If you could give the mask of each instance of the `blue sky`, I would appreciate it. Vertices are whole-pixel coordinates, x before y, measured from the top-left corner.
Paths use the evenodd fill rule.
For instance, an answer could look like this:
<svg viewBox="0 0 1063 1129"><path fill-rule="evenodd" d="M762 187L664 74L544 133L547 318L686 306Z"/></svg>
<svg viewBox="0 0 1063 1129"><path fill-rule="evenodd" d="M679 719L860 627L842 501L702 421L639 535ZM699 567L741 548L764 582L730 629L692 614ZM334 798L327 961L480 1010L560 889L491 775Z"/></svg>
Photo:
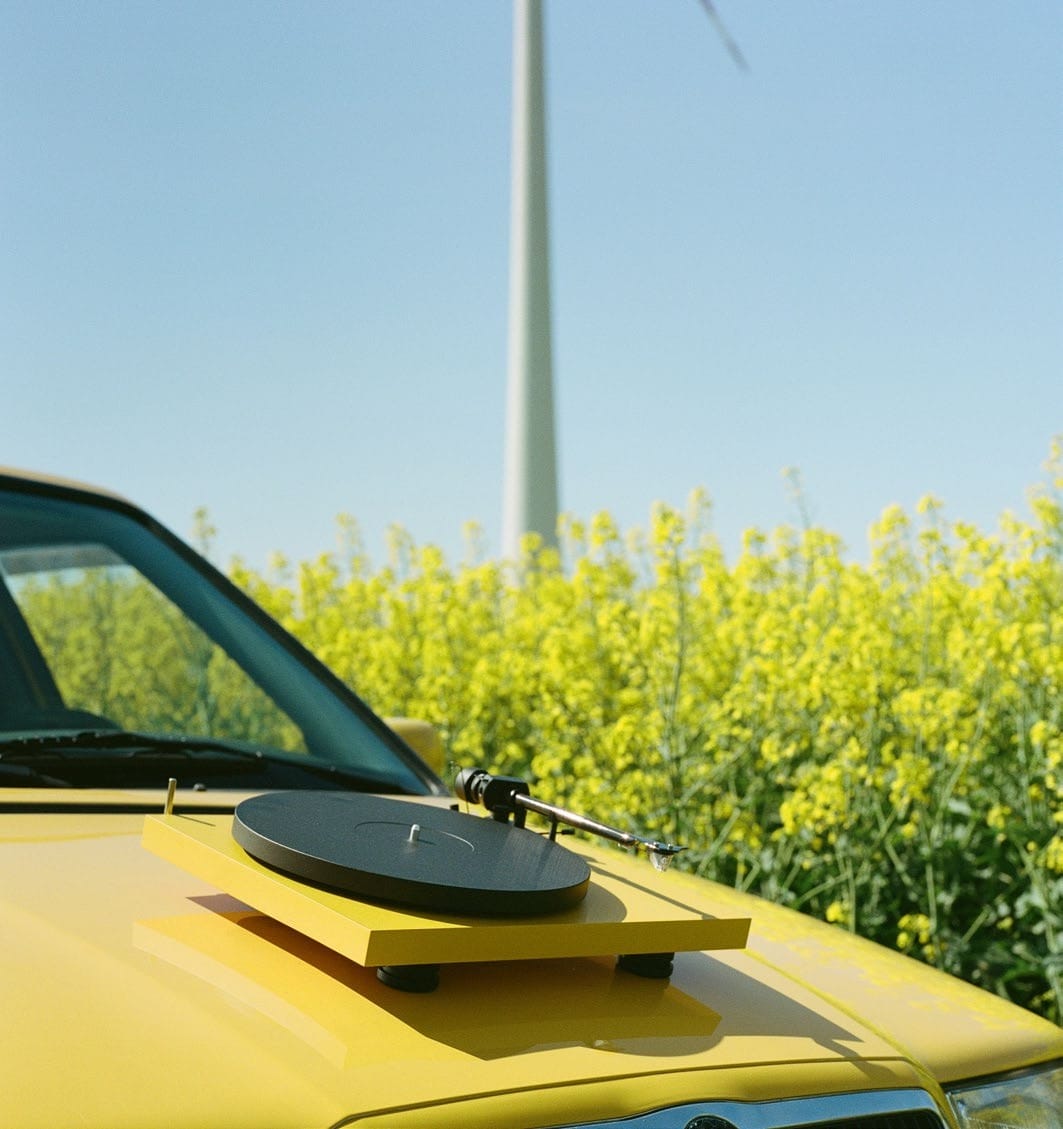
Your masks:
<svg viewBox="0 0 1063 1129"><path fill-rule="evenodd" d="M506 0L349 0L345 3L3 1L0 32L0 462L91 480L128 494L184 535L203 504L221 530L217 553L263 564L272 549L301 560L333 547L336 514L355 514L376 556L392 521L459 556L463 522L480 521L490 550L499 550L507 308L511 11ZM844 536L855 559L866 553L866 529L886 505L939 494L949 515L992 528L1003 509L1021 510L1063 416L1063 7L1058 1L716 2L751 69L736 69L696 0L546 0L555 369L562 507L585 517L608 508L624 526L643 525L655 499L681 505L696 485L713 495L716 529L732 554L743 528L798 520L780 471L800 467L813 519Z"/></svg>

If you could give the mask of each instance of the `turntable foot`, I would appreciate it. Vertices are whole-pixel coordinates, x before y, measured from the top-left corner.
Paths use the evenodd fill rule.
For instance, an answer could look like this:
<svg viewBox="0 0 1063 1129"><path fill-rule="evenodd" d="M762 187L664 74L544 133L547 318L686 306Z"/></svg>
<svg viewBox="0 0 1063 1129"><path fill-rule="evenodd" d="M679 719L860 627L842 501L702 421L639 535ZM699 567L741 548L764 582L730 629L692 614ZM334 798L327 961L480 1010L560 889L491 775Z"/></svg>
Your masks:
<svg viewBox="0 0 1063 1129"><path fill-rule="evenodd" d="M439 964L420 964L418 965L399 965L381 966L377 968L377 976L380 982L392 988L408 992L423 993L434 991L439 985Z"/></svg>
<svg viewBox="0 0 1063 1129"><path fill-rule="evenodd" d="M670 977L673 970L674 952L665 952L661 953L649 953L620 955L616 967L645 978L660 979L666 979Z"/></svg>

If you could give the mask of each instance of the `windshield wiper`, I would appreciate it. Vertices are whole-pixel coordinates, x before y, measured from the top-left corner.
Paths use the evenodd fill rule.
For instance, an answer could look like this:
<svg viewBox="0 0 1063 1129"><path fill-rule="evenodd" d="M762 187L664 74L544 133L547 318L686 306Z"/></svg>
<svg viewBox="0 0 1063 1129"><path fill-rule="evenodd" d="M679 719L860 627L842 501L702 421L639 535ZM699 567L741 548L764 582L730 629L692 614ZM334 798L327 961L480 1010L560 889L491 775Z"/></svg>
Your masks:
<svg viewBox="0 0 1063 1129"><path fill-rule="evenodd" d="M338 789L391 793L404 791L393 779L352 766L332 764L305 754L249 749L238 743L206 736L178 736L123 730L95 729L72 732L22 734L0 739L0 766L10 772L24 766L35 778L34 783L50 782L54 786L71 786L70 778L96 773L107 776L107 786L121 786L124 773L133 778L128 786L143 787L145 774L163 768L180 779L183 773L239 777L238 786L247 787L247 774L263 776L263 787L306 787L299 777L307 775ZM65 778L46 777L39 770L44 762ZM166 780L160 776L157 786L165 788ZM198 789L206 786L195 781Z"/></svg>
<svg viewBox="0 0 1063 1129"><path fill-rule="evenodd" d="M65 732L44 732L24 734L0 739L0 756L10 753L35 753L60 755L67 750L132 750L176 752L212 752L250 759L261 758L264 754L259 750L247 749L232 742L210 737L168 735L116 729L94 729Z"/></svg>
<svg viewBox="0 0 1063 1129"><path fill-rule="evenodd" d="M11 764L0 761L0 787L65 787L66 782L57 778L37 771L28 765L19 763Z"/></svg>

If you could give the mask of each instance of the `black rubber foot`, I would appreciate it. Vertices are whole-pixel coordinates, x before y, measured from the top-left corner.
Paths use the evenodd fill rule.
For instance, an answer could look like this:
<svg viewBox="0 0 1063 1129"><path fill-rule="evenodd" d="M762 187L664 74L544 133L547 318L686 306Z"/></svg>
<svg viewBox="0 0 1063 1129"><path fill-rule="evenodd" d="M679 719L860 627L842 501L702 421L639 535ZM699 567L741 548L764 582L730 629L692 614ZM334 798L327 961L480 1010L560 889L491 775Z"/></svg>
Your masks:
<svg viewBox="0 0 1063 1129"><path fill-rule="evenodd" d="M439 964L422 964L420 965L390 966L380 966L377 970L377 977L384 984L391 988L414 993L427 993L435 990L439 983Z"/></svg>
<svg viewBox="0 0 1063 1129"><path fill-rule="evenodd" d="M644 978L659 979L668 979L673 972L674 952L661 953L630 954L619 956L617 963L619 968Z"/></svg>

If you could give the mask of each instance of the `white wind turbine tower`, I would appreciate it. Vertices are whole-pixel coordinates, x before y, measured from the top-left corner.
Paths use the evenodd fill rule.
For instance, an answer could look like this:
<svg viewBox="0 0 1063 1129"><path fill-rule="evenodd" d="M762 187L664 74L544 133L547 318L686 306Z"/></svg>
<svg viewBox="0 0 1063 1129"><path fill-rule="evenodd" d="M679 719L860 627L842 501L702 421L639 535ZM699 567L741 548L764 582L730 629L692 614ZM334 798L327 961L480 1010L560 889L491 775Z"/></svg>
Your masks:
<svg viewBox="0 0 1063 1129"><path fill-rule="evenodd" d="M542 0L514 0L514 30L508 378L502 547L503 556L517 561L522 534L537 533L545 545L555 545L558 510L557 468L553 392L543 47ZM709 0L699 0L738 65L745 68L745 62Z"/></svg>

